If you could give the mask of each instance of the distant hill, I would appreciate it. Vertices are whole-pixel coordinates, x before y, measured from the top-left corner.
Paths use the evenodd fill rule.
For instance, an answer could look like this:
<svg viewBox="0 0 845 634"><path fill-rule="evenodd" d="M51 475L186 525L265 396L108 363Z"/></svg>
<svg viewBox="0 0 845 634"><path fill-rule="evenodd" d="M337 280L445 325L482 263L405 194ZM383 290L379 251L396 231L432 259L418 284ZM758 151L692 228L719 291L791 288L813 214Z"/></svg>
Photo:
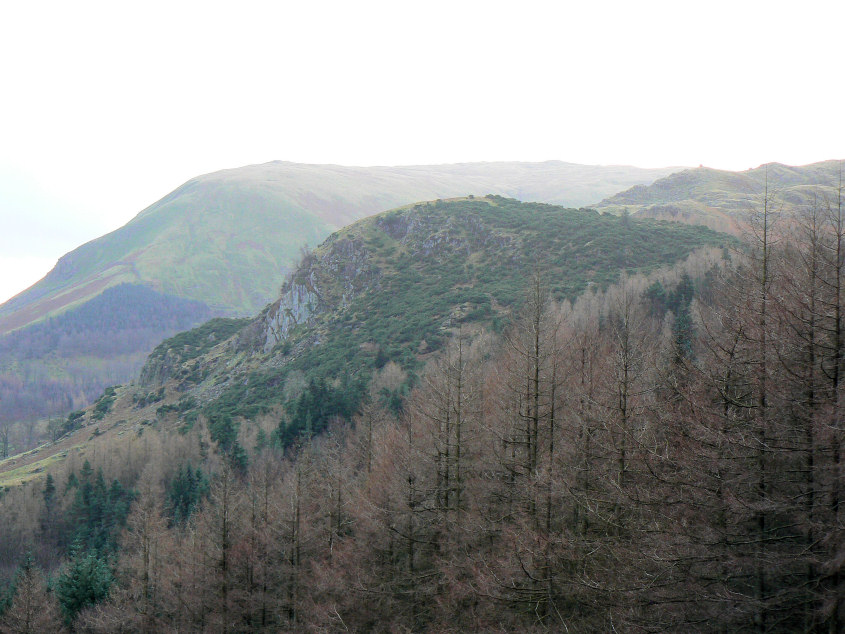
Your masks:
<svg viewBox="0 0 845 634"><path fill-rule="evenodd" d="M420 200L492 193L577 207L637 183L648 183L673 171L669 168L653 169L613 166L586 166L560 162L532 163L473 163L452 165L367 168L273 162L217 172L194 178L140 213L123 227L88 243L63 256L53 270L41 281L0 306L0 334L19 328L96 296L108 287L124 282L147 285L154 290L204 302L218 314L243 315L255 312L274 297L285 274L298 258L302 245L316 245L332 231L368 215Z"/></svg>
<svg viewBox="0 0 845 634"><path fill-rule="evenodd" d="M787 212L794 212L813 203L823 204L825 199L836 200L836 189L840 186L843 164L839 161L825 161L804 166L794 167L774 163L740 172L725 171L702 167L680 171L660 179L649 185L637 185L607 198L591 206L597 209L619 213L626 212L644 217L691 222L722 230L729 230L738 216L755 207L763 195L767 180L770 193L774 194L777 208Z"/></svg>
<svg viewBox="0 0 845 634"><path fill-rule="evenodd" d="M104 386L129 380L140 367L141 361L157 342L175 331L167 315L156 314L163 296L201 303L201 309L192 304L195 320L178 322L178 328L188 328L211 315L242 316L256 313L275 297L288 271L300 258L303 245L316 245L335 230L365 216L419 200L492 193L578 206L637 183L647 183L672 171L619 166L586 166L560 162L532 163L473 163L453 165L393 167L351 167L274 162L218 172L194 178L146 209L120 229L87 243L62 257L52 271L38 283L0 306L0 335L18 330L15 340L34 343L25 349L14 343L0 365L0 385L18 396L14 407L9 400L0 409L0 420L19 419L22 403L33 403L29 418L62 411L59 402L77 406L101 391ZM133 294L133 307L151 315L141 334L133 335L131 323L99 330L95 349L84 354L48 347L75 335L56 331L67 322L57 321L48 328L24 332L28 327L71 310L82 310L79 315L91 314L83 308L109 288L126 284L150 290L151 294ZM119 316L110 302L97 319L105 323L118 323ZM126 350L126 341L133 341L137 347Z"/></svg>
<svg viewBox="0 0 845 634"><path fill-rule="evenodd" d="M51 414L86 406L108 385L121 383L136 372L147 351L160 341L163 333L172 335L210 317L212 312L201 302L159 293L144 286L124 283L107 289L93 299L62 313L8 334L0 339L0 423L11 420L28 421Z"/></svg>

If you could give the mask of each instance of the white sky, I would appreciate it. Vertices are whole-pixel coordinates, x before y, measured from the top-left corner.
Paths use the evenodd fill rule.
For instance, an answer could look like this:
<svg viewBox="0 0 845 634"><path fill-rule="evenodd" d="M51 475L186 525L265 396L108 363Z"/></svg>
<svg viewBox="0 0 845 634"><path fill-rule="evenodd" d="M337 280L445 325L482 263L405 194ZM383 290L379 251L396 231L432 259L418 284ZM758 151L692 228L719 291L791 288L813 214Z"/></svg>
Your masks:
<svg viewBox="0 0 845 634"><path fill-rule="evenodd" d="M43 2L29 0L0 3L0 302L41 278L64 252L117 227L191 177L219 169L274 160L361 165L427 164L479 160L565 160L570 162L654 166L703 164L726 169L744 169L774 160L794 165L845 156L842 68L845 1L714 1L682 2L559 0L555 2L368 1L184 2Z"/></svg>

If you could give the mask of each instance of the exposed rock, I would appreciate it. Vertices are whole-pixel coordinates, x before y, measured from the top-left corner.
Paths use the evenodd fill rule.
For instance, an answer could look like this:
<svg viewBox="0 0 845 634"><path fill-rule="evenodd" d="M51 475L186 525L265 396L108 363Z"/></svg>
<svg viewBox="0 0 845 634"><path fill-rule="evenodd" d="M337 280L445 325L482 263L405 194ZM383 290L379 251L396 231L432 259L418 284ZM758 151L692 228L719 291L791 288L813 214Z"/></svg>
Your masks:
<svg viewBox="0 0 845 634"><path fill-rule="evenodd" d="M342 237L328 244L328 249L318 255L311 254L283 287L281 297L267 308L259 319L260 328L256 342L263 352L268 352L279 343L287 339L292 329L296 326L308 323L316 316L327 311L345 308L357 294L376 285L380 274L362 240L355 238Z"/></svg>

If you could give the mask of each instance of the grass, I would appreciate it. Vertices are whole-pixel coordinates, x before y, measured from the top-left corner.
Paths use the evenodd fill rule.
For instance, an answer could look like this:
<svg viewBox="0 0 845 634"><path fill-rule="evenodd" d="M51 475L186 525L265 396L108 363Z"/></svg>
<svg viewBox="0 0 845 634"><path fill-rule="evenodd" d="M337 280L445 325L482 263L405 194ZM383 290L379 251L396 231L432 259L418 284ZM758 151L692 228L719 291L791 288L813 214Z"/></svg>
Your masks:
<svg viewBox="0 0 845 634"><path fill-rule="evenodd" d="M52 454L38 461L29 463L3 472L3 462L0 462L0 488L5 488L19 486L27 482L45 477L48 468L64 460L68 454L68 449ZM81 447L81 444L70 448ZM38 449L32 451L38 451Z"/></svg>

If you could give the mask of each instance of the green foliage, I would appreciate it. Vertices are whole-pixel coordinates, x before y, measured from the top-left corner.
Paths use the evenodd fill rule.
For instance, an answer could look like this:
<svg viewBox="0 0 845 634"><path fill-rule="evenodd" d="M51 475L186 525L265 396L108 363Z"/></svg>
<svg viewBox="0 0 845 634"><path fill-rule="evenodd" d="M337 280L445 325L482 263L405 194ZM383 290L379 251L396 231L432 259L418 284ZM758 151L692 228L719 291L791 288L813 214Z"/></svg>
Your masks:
<svg viewBox="0 0 845 634"><path fill-rule="evenodd" d="M159 418L163 417L170 413L176 413L182 415L197 407L197 402L195 398L191 396L187 396L181 398L177 403L173 404L164 405L157 408L156 413Z"/></svg>
<svg viewBox="0 0 845 634"><path fill-rule="evenodd" d="M694 336L694 329L688 302L680 306L675 316L672 330L676 359L679 361L692 355L692 344Z"/></svg>
<svg viewBox="0 0 845 634"><path fill-rule="evenodd" d="M70 561L65 570L58 578L56 584L56 593L66 622L69 626L83 608L98 603L107 597L113 581L113 576L106 559L91 551L84 551L77 545Z"/></svg>
<svg viewBox="0 0 845 634"><path fill-rule="evenodd" d="M110 410L116 398L115 391L116 386L114 386L105 388L103 395L95 402L92 419L101 421Z"/></svg>
<svg viewBox="0 0 845 634"><path fill-rule="evenodd" d="M55 503L56 488L52 474L48 473L45 482L44 488L42 494L45 505L49 510Z"/></svg>
<svg viewBox="0 0 845 634"><path fill-rule="evenodd" d="M176 475L170 483L167 490L167 511L171 525L184 524L198 507L209 491L209 481L201 469L192 470L191 463L180 465Z"/></svg>
<svg viewBox="0 0 845 634"><path fill-rule="evenodd" d="M331 421L336 418L348 419L355 412L365 393L365 384L359 381L347 380L337 387L331 387L324 378L311 380L306 388L299 397L287 403L285 408L286 414L276 430L276 441L283 447L292 446L299 438L309 438L324 431Z"/></svg>
<svg viewBox="0 0 845 634"><path fill-rule="evenodd" d="M405 384L396 389L383 388L379 394L379 400L382 406L389 411L395 416L400 416L404 411L404 402L408 392L408 385Z"/></svg>
<svg viewBox="0 0 845 634"><path fill-rule="evenodd" d="M238 432L239 426L233 419L231 415L224 413L216 413L208 416L208 427L211 437L217 444L219 450L228 460L231 467L240 472L245 472L248 465L248 459L245 451L238 440Z"/></svg>
<svg viewBox="0 0 845 634"><path fill-rule="evenodd" d="M66 494L70 490L79 487L79 480L75 472L71 472L68 476L64 491Z"/></svg>
<svg viewBox="0 0 845 634"><path fill-rule="evenodd" d="M645 292L644 299L652 316L662 318L668 311L674 315L672 330L676 362L692 356L692 343L695 335L694 326L690 312L690 306L695 293L695 286L689 275L684 273L674 290L668 293L659 281L655 281Z"/></svg>
<svg viewBox="0 0 845 634"><path fill-rule="evenodd" d="M196 410L186 411L182 416L183 424L179 429L180 433L184 434L191 430L198 420L198 416L199 412Z"/></svg>
<svg viewBox="0 0 845 634"><path fill-rule="evenodd" d="M287 447L303 434L318 433L332 416L348 417L358 408L371 375L389 361L397 362L412 378L421 365L418 354L438 351L458 325L480 323L501 332L524 299L525 281L537 267L545 272L554 299L570 301L590 287L605 287L618 280L620 271L648 272L681 259L697 247L733 243L731 238L702 227L601 215L588 210L574 210L494 196L428 204L388 212L360 222L336 234L312 254L298 274L305 281L316 271L322 297L344 297L346 285L357 281L335 274L339 253L331 250L337 245L354 243L366 245L369 269L379 271L378 281L352 297L342 310L324 312L308 325L300 326L273 352L288 351L283 366L265 366L230 384L218 398L202 408L212 426L219 427L222 421L254 418L284 404L286 413L276 433L276 441ZM302 396L283 404L283 387L288 373L301 372L308 382ZM393 412L401 411L403 392L380 396ZM322 258L330 255L335 267L321 275ZM300 353L289 355L294 346Z"/></svg>
<svg viewBox="0 0 845 634"><path fill-rule="evenodd" d="M110 486L106 485L101 468L94 474L90 464L86 459L76 481L75 492L70 511L70 524L75 527L74 541L86 550L98 553L105 553L115 549L118 530L124 526L134 494L125 490L117 480L113 481Z"/></svg>
<svg viewBox="0 0 845 634"><path fill-rule="evenodd" d="M68 416L61 430L61 434L63 435L74 431L80 427L85 413L84 411L73 411Z"/></svg>
<svg viewBox="0 0 845 634"><path fill-rule="evenodd" d="M206 353L213 347L237 333L242 327L249 323L250 319L214 318L195 328L178 334L165 340L156 347L150 355L150 360L161 360L168 352L175 357L181 363L194 359Z"/></svg>

